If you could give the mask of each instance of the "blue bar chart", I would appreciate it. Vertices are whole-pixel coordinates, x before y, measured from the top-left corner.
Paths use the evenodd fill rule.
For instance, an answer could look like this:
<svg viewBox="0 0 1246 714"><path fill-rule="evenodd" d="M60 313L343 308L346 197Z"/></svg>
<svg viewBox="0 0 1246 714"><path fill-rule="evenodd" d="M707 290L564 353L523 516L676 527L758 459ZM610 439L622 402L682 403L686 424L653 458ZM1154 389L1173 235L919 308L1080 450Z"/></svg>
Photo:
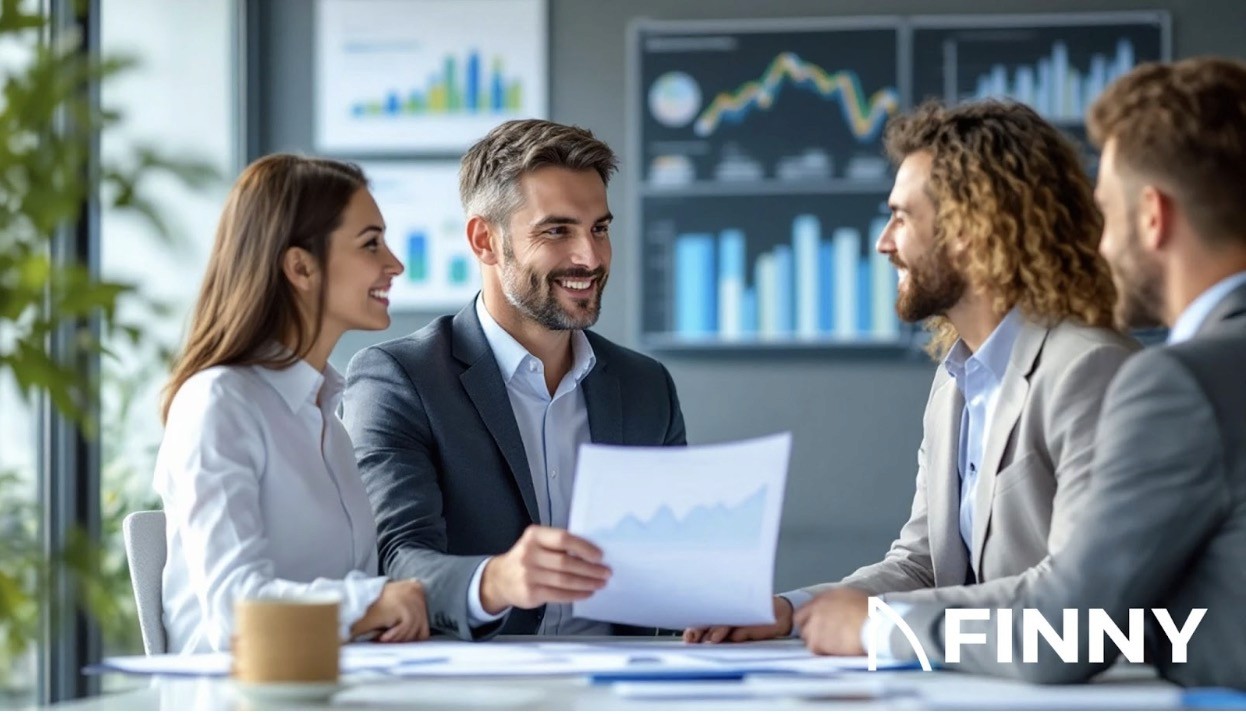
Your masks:
<svg viewBox="0 0 1246 714"><path fill-rule="evenodd" d="M897 274L888 258L873 249L888 220L883 214L838 221L822 212L793 212L787 218L760 225L755 221L708 230L682 230L679 221L660 221L650 232L651 241L668 243L666 306L655 306L655 314L666 316L666 335L677 344L820 343L838 342L875 344L897 342L906 332L896 314Z"/></svg>
<svg viewBox="0 0 1246 714"><path fill-rule="evenodd" d="M481 70L482 64L479 52L472 50L467 52L462 71L459 70L458 58L453 55L443 56L440 70L429 75L424 85L405 90L389 89L383 96L356 101L351 107L351 114L357 117L373 115L469 114L486 113L500 114L521 111L523 104L523 87L521 78L512 78L505 75L504 61L500 56L492 59L488 76L483 78Z"/></svg>
<svg viewBox="0 0 1246 714"><path fill-rule="evenodd" d="M471 300L480 288L481 278L465 236L465 220L458 205L457 188L458 163L451 161L427 162L379 162L362 165L370 180L370 188L386 222L386 241L395 255L404 265L404 272L393 280L389 296L393 310L440 310L460 306Z"/></svg>
<svg viewBox="0 0 1246 714"><path fill-rule="evenodd" d="M987 72L979 74L969 95L970 99L1008 99L1029 105L1046 118L1059 121L1081 121L1090 105L1110 83L1133 68L1136 63L1133 43L1128 38L1118 38L1114 55L1091 53L1088 67L1084 69L1071 65L1068 44L1063 41L1053 41L1050 54L1034 63L1011 67L997 63Z"/></svg>
<svg viewBox="0 0 1246 714"><path fill-rule="evenodd" d="M1099 16L1058 15L1035 17L979 16L923 18L916 21L913 33L913 101L937 98L949 104L986 99L1012 100L1028 105L1040 115L1067 130L1080 128L1091 105L1113 81L1142 63L1167 58L1167 18L1161 12L1107 13Z"/></svg>

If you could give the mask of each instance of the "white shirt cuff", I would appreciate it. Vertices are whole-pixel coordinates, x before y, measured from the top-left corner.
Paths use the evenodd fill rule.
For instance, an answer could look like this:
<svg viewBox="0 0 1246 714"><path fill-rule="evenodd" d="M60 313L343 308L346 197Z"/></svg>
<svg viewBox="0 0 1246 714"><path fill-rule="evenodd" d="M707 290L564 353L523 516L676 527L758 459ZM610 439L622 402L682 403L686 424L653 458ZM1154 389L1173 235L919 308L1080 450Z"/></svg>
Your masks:
<svg viewBox="0 0 1246 714"><path fill-rule="evenodd" d="M495 615L489 613L484 609L481 599L481 586L484 570L491 558L486 558L479 565L475 571L469 585L467 596L468 604L468 622L470 627L475 628L499 620L507 614L510 608L505 609Z"/></svg>
<svg viewBox="0 0 1246 714"><path fill-rule="evenodd" d="M795 611L812 600L814 596L806 591L802 590L795 590L779 594L779 596L789 601L792 606L793 612L793 620L791 629L789 633L789 637L799 637L799 629L796 624L794 615Z"/></svg>

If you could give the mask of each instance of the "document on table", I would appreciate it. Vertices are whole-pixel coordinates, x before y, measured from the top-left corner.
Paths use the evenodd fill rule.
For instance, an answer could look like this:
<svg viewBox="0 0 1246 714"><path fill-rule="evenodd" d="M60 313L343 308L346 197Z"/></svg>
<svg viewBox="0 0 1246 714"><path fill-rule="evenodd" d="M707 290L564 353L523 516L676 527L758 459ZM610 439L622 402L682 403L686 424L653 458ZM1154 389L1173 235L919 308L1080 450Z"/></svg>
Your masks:
<svg viewBox="0 0 1246 714"><path fill-rule="evenodd" d="M100 664L89 666L84 671L89 674L96 674L108 672L117 672L140 675L153 675L160 674L186 676L224 676L230 673L232 659L229 652L221 653L140 655L132 655L108 657Z"/></svg>
<svg viewBox="0 0 1246 714"><path fill-rule="evenodd" d="M697 679L729 672L741 677L747 673L829 674L866 669L864 657L816 657L795 640L723 645L687 644L674 640L647 641L623 637L616 641L530 641L475 643L444 640L398 644L358 643L342 646L340 665L342 676L433 676L464 677L542 675L621 675L662 678ZM118 672L141 675L171 674L175 675L226 676L230 671L230 653L202 653L112 657L88 669L89 673ZM905 665L899 662L882 662L880 669Z"/></svg>
<svg viewBox="0 0 1246 714"><path fill-rule="evenodd" d="M791 433L711 446L679 447L631 447L584 444L579 453L568 530L600 546L613 575L603 589L572 607L575 616L609 622L676 629L704 625L748 625L773 623L772 586L775 553L791 444Z"/></svg>

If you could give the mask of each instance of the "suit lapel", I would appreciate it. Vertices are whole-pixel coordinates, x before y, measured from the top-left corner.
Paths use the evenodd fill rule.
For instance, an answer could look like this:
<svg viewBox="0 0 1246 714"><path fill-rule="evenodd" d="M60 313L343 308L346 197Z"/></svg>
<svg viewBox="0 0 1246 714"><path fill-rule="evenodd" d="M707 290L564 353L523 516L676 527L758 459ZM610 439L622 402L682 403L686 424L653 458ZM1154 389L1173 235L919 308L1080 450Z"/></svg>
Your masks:
<svg viewBox="0 0 1246 714"><path fill-rule="evenodd" d="M983 460L975 493L972 561L975 573L980 573L984 543L990 520L997 478L1004 452L1027 401L1030 378L1048 333L1048 328L1027 321L1017 336L987 431L987 438L983 448Z"/></svg>
<svg viewBox="0 0 1246 714"><path fill-rule="evenodd" d="M527 458L506 387L476 313L474 300L457 314L452 323L454 356L468 366L460 376L461 383L508 464L532 523L540 523L540 516Z"/></svg>
<svg viewBox="0 0 1246 714"><path fill-rule="evenodd" d="M928 426L926 464L926 494L928 518L928 535L937 587L964 584L968 562L959 527L959 480L957 460L961 422L964 404L963 398L954 381L948 378L932 395L931 413L934 419Z"/></svg>
<svg viewBox="0 0 1246 714"><path fill-rule="evenodd" d="M592 337L591 333L585 333L589 336L597 361L592 370L581 383L587 408L591 441L598 444L623 444L623 414L621 388L618 378L611 372L602 355L603 351Z"/></svg>

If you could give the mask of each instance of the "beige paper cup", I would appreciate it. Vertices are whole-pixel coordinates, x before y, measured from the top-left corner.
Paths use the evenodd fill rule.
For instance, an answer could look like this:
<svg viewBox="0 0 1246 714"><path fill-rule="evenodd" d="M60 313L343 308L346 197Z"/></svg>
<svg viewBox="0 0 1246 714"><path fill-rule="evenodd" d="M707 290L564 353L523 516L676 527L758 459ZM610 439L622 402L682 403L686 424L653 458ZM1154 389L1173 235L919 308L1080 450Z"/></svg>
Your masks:
<svg viewBox="0 0 1246 714"><path fill-rule="evenodd" d="M232 646L234 678L239 682L249 684L308 683L336 683L339 676L339 601L333 597L300 597L296 598L247 599L235 602L235 627Z"/></svg>

